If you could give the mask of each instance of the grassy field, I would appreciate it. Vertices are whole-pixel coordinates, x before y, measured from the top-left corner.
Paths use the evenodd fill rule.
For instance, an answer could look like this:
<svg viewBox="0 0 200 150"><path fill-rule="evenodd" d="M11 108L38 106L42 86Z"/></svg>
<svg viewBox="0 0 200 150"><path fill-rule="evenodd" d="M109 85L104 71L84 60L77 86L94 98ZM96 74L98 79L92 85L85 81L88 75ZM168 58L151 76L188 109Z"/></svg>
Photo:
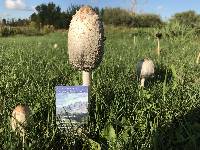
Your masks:
<svg viewBox="0 0 200 150"><path fill-rule="evenodd" d="M67 44L67 33L60 33L58 32L43 36L35 36L29 37L21 36L17 36L5 38L0 38L0 128L0 149L10 150L21 149L23 145L28 149L90 149L98 149L100 145L102 149L196 149L200 148L200 66L195 63L197 55L200 50L200 38L193 34L192 30L180 30L177 35L165 34L161 42L161 55L159 59L156 54L156 40L154 36L156 29L138 29L112 28L108 27L105 32L107 39L105 43L105 53L101 66L93 72L93 83L91 97L91 103L90 120L83 135L77 135L72 131L60 132L55 123L56 119L55 114L55 94L54 87L57 85L81 85L81 72L73 69L68 63ZM29 105L32 111L31 122L28 126L24 145L21 139L11 130L10 123L11 113L13 108L20 103ZM150 58L154 61L156 68L156 72L154 78L148 81L145 88L141 89L135 73L137 62L146 57ZM134 44L133 35L137 30L136 40ZM52 47L56 43L58 44L58 48ZM167 32L165 28L161 31Z"/></svg>

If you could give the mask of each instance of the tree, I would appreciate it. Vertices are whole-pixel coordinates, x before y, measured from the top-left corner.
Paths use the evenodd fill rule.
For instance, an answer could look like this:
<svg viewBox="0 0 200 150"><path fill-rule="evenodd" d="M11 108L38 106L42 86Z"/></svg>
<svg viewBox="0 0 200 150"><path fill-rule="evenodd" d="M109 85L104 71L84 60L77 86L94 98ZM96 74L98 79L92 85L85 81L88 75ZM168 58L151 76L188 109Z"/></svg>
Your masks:
<svg viewBox="0 0 200 150"><path fill-rule="evenodd" d="M61 12L61 8L53 3L50 3L46 4L42 4L35 7L37 8L35 8L37 12L32 14L30 17L30 20L36 22L36 23L38 27L46 25L52 25L56 28L68 28L72 17L81 6L77 5L71 5L65 12Z"/></svg>
<svg viewBox="0 0 200 150"><path fill-rule="evenodd" d="M8 24L7 23L6 19L2 19L2 24L4 25Z"/></svg>
<svg viewBox="0 0 200 150"><path fill-rule="evenodd" d="M157 27L162 25L163 23L160 17L160 16L153 14L138 14L132 15L132 12L128 11L124 9L118 8L106 8L100 11L101 14L103 11L103 20L105 24L111 24L117 26L123 26L140 27Z"/></svg>
<svg viewBox="0 0 200 150"><path fill-rule="evenodd" d="M157 27L163 25L163 23L160 17L161 16L159 16L155 14L139 14L141 15L137 15L133 17L133 21L131 22L133 22L133 26L138 27Z"/></svg>
<svg viewBox="0 0 200 150"><path fill-rule="evenodd" d="M36 13L34 13L30 16L30 20L38 23L39 22L38 17Z"/></svg>
<svg viewBox="0 0 200 150"><path fill-rule="evenodd" d="M105 24L111 24L116 26L121 25L125 25L129 26L131 24L132 20L131 14L126 10L119 8L105 8L103 11L103 20Z"/></svg>
<svg viewBox="0 0 200 150"><path fill-rule="evenodd" d="M81 5L71 5L67 10L65 13L66 21L66 25L68 29L71 19L72 21L72 17L76 12L76 11L80 9Z"/></svg>
<svg viewBox="0 0 200 150"><path fill-rule="evenodd" d="M36 6L35 10L36 8L37 13L33 13L30 18L31 18L31 21L33 21L37 23L39 25L41 24L42 26L47 25L52 25L56 27L57 28L59 28L60 17L62 13L61 14L61 9L58 5L57 7L54 3L49 3L46 5L47 4L43 4Z"/></svg>
<svg viewBox="0 0 200 150"><path fill-rule="evenodd" d="M177 22L184 25L192 27L199 26L200 24L199 25L200 19L200 15L196 14L195 11L185 11L187 12L177 13L170 19L170 22Z"/></svg>
<svg viewBox="0 0 200 150"><path fill-rule="evenodd" d="M17 19L11 18L13 19L6 20L8 21L4 20L4 25L8 25L13 27L20 26L24 26L28 25L30 21L27 19Z"/></svg>

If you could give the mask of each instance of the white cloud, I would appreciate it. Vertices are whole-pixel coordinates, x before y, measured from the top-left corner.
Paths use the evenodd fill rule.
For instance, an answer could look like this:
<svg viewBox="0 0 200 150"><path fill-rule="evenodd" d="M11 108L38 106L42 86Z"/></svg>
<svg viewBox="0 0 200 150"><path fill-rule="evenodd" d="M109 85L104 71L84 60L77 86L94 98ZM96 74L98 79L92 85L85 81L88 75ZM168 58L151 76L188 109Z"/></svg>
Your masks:
<svg viewBox="0 0 200 150"><path fill-rule="evenodd" d="M11 9L20 10L32 11L33 9L26 6L25 1L26 0L5 0L5 6L7 9Z"/></svg>

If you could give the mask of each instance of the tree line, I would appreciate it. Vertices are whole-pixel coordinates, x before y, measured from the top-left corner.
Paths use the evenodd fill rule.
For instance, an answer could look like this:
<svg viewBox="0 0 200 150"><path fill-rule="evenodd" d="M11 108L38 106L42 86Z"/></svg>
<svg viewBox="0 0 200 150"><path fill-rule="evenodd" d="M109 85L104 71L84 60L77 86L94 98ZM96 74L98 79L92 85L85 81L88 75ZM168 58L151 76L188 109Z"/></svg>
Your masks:
<svg viewBox="0 0 200 150"><path fill-rule="evenodd" d="M72 5L66 10L61 12L61 8L52 2L47 4L43 4L36 6L36 12L31 15L28 19L13 19L9 20L3 19L1 22L2 25L7 25L15 27L20 26L25 26L29 25L34 26L34 27L39 29L44 27L45 26L52 26L57 29L65 29L69 28L70 20L71 22L72 17L81 6L82 5ZM120 8L108 8L108 7L100 9L97 7L92 8L98 13L101 18L106 25L122 26L135 27L157 27L162 26L166 24L167 23L163 21L159 15L153 14L135 14L130 12L130 11ZM177 22L184 25L192 27L199 27L200 25L200 15L195 12L196 11L188 11L180 13L177 13L169 19L169 22Z"/></svg>

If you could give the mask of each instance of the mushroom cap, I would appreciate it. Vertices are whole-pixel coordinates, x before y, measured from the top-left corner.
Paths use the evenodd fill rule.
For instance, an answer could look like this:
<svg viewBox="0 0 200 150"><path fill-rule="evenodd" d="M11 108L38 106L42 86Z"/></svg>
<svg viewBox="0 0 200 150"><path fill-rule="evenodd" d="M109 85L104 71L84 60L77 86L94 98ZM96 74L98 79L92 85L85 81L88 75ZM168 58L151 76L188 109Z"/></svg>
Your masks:
<svg viewBox="0 0 200 150"><path fill-rule="evenodd" d="M89 71L96 69L99 65L102 59L104 51L103 52L104 42L104 31L103 24L99 17L91 7L87 6L82 6L76 13L73 17L70 24L68 35L68 46L69 62L76 68L80 70Z"/></svg>
<svg viewBox="0 0 200 150"><path fill-rule="evenodd" d="M55 50L58 46L58 45L56 42L53 46Z"/></svg>
<svg viewBox="0 0 200 150"><path fill-rule="evenodd" d="M12 113L11 124L11 126L14 132L15 131L17 130L20 134L20 135L24 135L23 134L25 131L24 127L27 125L27 120L30 114L30 111L28 106L27 106L20 105L16 106Z"/></svg>
<svg viewBox="0 0 200 150"><path fill-rule="evenodd" d="M154 75L154 68L155 68L152 60L148 59L145 58L145 59L139 61L137 65L137 75L141 78L146 78L150 77Z"/></svg>
<svg viewBox="0 0 200 150"><path fill-rule="evenodd" d="M156 35L157 38L160 39L162 38L162 33L161 32L157 32Z"/></svg>

